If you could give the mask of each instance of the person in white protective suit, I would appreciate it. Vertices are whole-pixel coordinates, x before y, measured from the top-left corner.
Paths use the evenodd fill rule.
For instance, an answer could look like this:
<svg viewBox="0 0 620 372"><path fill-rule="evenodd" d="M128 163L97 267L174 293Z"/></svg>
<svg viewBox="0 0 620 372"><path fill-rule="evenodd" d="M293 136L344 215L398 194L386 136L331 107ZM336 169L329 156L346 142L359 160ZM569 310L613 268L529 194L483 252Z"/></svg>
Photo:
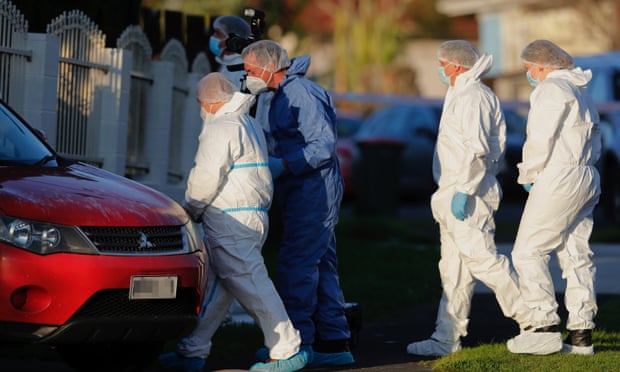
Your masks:
<svg viewBox="0 0 620 372"><path fill-rule="evenodd" d="M595 268L591 260L593 253L588 245L593 226L593 211L599 199L600 191L599 175L595 165L601 154L601 142L598 113L585 89L592 76L591 71L573 67L573 57L549 40L536 40L525 47L521 54L527 73L528 80L534 88L530 96L530 107L526 129L526 139L522 151L522 162L518 164L519 173L518 182L529 192L520 223L512 254L513 263L520 279L520 286L526 305L532 309L531 328L522 330L521 334L507 342L507 348L514 353L543 354L561 352L590 355L594 353L591 337L597 307L594 286ZM566 280L565 302L568 313L566 327L569 332L563 346L559 325L560 321L554 287L548 268L549 254L556 252L563 276Z"/></svg>
<svg viewBox="0 0 620 372"><path fill-rule="evenodd" d="M215 57L216 62L220 64L219 71L229 80L234 83L237 89L243 92L245 88L246 71L243 68L243 61L239 50L233 50L229 49L227 44L230 38L247 39L251 36L251 28L244 18L232 15L224 15L216 18L213 22L213 32L209 40L209 49ZM227 319L232 320L245 314L244 310L237 300L233 300L230 308L227 314ZM259 102L262 102L262 97Z"/></svg>
<svg viewBox="0 0 620 372"><path fill-rule="evenodd" d="M209 40L209 49L214 56L216 61L220 64L219 72L223 74L236 85L237 89L242 91L246 73L243 67L243 61L241 57L240 51L230 50L227 46L227 40L233 35L242 39L248 39L251 35L251 28L247 21L241 17L232 15L218 16L213 23L213 33Z"/></svg>
<svg viewBox="0 0 620 372"><path fill-rule="evenodd" d="M211 338L224 319L233 299L237 299L244 308L256 321L263 333L265 346L269 349L270 360L254 364L249 370L266 371L297 371L307 364L307 352L300 350L301 340L299 332L295 329L269 276L260 251L268 230L268 214L273 192L272 178L268 165L268 155L263 132L247 113L254 100L254 96L238 92L233 84L220 73L215 72L207 75L198 82L197 95L204 124L200 137L194 165L189 174L183 206L194 221L202 222L209 261L206 284L206 295L197 326L190 334L179 341L176 352L160 355L159 362L165 369L202 372L212 346Z"/></svg>
<svg viewBox="0 0 620 372"><path fill-rule="evenodd" d="M440 228L441 257L438 265L443 289L436 320L436 328L429 339L412 343L407 346L407 353L428 356L443 356L461 349L461 337L466 336L475 283L478 279L494 291L497 300L504 315L513 318L522 327L527 327L528 311L519 292L518 284L507 257L497 253L494 238L495 223L494 214L498 208L502 194L496 175L505 150L506 130L505 122L498 98L480 79L492 67L492 56L487 54L481 55L475 45L463 40L451 40L441 44L438 50L440 80L449 85L444 101L433 163L433 174L438 187L431 199L432 213Z"/></svg>

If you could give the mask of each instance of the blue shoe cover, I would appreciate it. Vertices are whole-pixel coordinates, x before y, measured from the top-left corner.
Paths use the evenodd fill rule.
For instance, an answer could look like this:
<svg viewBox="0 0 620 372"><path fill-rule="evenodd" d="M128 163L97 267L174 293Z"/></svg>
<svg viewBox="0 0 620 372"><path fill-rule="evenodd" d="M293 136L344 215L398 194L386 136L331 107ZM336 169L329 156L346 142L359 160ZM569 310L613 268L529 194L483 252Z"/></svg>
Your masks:
<svg viewBox="0 0 620 372"><path fill-rule="evenodd" d="M307 366L339 366L351 364L355 362L353 355L349 352L327 353L322 353L314 351L312 361Z"/></svg>
<svg viewBox="0 0 620 372"><path fill-rule="evenodd" d="M164 369L172 371L183 372L203 372L206 360L204 358L192 357L184 357L175 351L170 353L163 354L158 357L158 362Z"/></svg>
<svg viewBox="0 0 620 372"><path fill-rule="evenodd" d="M304 350L300 350L298 353L289 358L285 360L279 360L272 362L260 362L256 363L250 367L250 371L277 372L292 372L297 371L303 369L307 365L308 359L308 353Z"/></svg>
<svg viewBox="0 0 620 372"><path fill-rule="evenodd" d="M270 360L270 356L268 348L263 347L258 349L255 354L255 358L259 361L265 362L269 360ZM312 361L313 357L313 350L311 346L307 345L302 345L300 348L301 351L305 351L307 355L308 360L307 362L309 365Z"/></svg>

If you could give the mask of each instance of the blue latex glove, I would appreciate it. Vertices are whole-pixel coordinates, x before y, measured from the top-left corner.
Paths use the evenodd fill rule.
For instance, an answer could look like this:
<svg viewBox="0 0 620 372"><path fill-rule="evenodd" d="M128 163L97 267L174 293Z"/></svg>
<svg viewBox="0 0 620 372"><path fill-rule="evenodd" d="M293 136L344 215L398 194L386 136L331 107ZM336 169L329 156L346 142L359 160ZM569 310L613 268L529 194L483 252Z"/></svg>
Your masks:
<svg viewBox="0 0 620 372"><path fill-rule="evenodd" d="M524 184L522 185L525 190L525 191L529 193L533 185L534 184Z"/></svg>
<svg viewBox="0 0 620 372"><path fill-rule="evenodd" d="M285 169L283 162L281 158L273 157L269 157L269 168L271 173L274 180L280 176L284 173Z"/></svg>
<svg viewBox="0 0 620 372"><path fill-rule="evenodd" d="M470 195L459 192L456 192L453 197L451 203L451 211L455 218L461 221L465 220L465 208Z"/></svg>

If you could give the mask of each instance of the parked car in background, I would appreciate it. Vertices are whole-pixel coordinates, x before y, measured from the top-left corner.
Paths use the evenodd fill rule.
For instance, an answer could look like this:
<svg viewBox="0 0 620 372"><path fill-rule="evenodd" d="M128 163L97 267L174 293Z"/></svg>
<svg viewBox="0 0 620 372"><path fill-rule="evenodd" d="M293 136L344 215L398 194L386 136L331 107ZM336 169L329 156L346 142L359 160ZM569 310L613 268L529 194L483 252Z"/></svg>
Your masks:
<svg viewBox="0 0 620 372"><path fill-rule="evenodd" d="M179 337L195 326L202 301L207 256L198 231L183 209L176 202L151 188L104 170L60 156L46 142L41 133L33 129L4 103L0 104L0 342L15 344L39 343L52 345L75 370L93 371L139 370L153 362L167 340Z"/></svg>
<svg viewBox="0 0 620 372"><path fill-rule="evenodd" d="M354 137L357 149L354 153L353 166L353 187L356 187L355 174L359 174L364 166L363 155L358 145L363 142L382 141L392 141L404 143L401 155L399 190L402 198L417 200L422 199L427 200L436 187L432 175L432 163L434 147L437 135L439 119L441 114L441 100L433 102L398 104L376 110L365 119ZM391 164L385 164L386 170Z"/></svg>
<svg viewBox="0 0 620 372"><path fill-rule="evenodd" d="M527 194L521 185L517 184L518 174L517 164L521 162L522 158L522 147L525 140L525 128L529 103L524 101L502 101L502 108L506 124L506 145L504 157L497 177L502 188L503 196L503 200L518 201L522 201L526 199Z"/></svg>
<svg viewBox="0 0 620 372"><path fill-rule="evenodd" d="M442 100L425 100L418 103L406 103L394 105L379 109L366 118L354 138L357 145L354 153L354 174L359 173L364 165L359 147L359 143L377 140L395 140L403 143L400 171L400 192L403 199L416 201L421 200L428 201L436 188L432 173L432 166L434 150L442 107ZM525 119L527 103L523 102L507 102L503 107L504 114L507 126L507 140L505 157L501 165L498 177L506 198L524 198L524 193L521 187L516 183L518 172L516 164L521 161L521 150L525 135ZM357 187L354 181L353 188Z"/></svg>
<svg viewBox="0 0 620 372"><path fill-rule="evenodd" d="M355 147L353 137L359 129L364 118L363 114L356 111L343 109L337 109L336 118L337 136L336 151L344 181L344 199L351 199L354 195L354 190L352 184L352 166Z"/></svg>
<svg viewBox="0 0 620 372"><path fill-rule="evenodd" d="M601 122L600 126L602 137L602 151L598 166L599 171L601 178L601 195L598 208L604 223L620 226L620 102L612 102L614 103L598 104L598 110Z"/></svg>

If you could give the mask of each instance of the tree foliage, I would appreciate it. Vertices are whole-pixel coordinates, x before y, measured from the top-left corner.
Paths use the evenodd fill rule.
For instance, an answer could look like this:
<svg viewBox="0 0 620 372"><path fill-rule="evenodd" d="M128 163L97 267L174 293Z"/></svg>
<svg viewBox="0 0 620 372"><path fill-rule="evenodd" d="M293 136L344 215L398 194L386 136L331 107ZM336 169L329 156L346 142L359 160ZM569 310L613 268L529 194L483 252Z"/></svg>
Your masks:
<svg viewBox="0 0 620 372"><path fill-rule="evenodd" d="M333 23L333 47L335 56L334 65L334 89L338 91L369 92L383 93L395 91L394 83L399 79L395 80L393 74L396 70L392 63L404 48L408 28L402 26L407 25L406 10L413 0L401 0L367 1L345 0L340 1L336 4L328 0L321 0L319 4L325 12L332 15ZM401 78L405 78L413 72L401 69L397 72L402 74Z"/></svg>
<svg viewBox="0 0 620 372"><path fill-rule="evenodd" d="M208 17L227 14L237 14L241 15L246 2L242 0L142 0L142 6L155 9L180 11L186 14L197 15L203 15L208 18Z"/></svg>

